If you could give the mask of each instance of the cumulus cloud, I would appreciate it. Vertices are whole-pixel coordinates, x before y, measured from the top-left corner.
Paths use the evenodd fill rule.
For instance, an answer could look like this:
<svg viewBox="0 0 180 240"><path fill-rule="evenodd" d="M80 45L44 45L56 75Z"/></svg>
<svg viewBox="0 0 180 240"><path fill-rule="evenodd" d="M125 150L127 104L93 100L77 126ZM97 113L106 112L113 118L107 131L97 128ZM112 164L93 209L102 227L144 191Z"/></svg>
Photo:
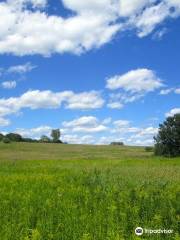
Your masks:
<svg viewBox="0 0 180 240"><path fill-rule="evenodd" d="M33 138L38 139L43 135L45 135L50 136L50 135L52 128L49 126L40 126L36 128L27 129L21 128L16 129L15 132L26 138Z"/></svg>
<svg viewBox="0 0 180 240"><path fill-rule="evenodd" d="M62 135L62 141L65 142L72 144L95 144L96 142L95 138L91 135L86 135L82 136L75 134L65 134L67 135Z"/></svg>
<svg viewBox="0 0 180 240"><path fill-rule="evenodd" d="M67 129L71 129L72 132L89 133L96 133L106 131L108 129L107 126L99 121L96 117L92 116L84 116L69 122L63 122L63 127Z"/></svg>
<svg viewBox="0 0 180 240"><path fill-rule="evenodd" d="M160 91L160 95L167 95L171 93L180 94L180 88L166 88L168 89L163 89Z"/></svg>
<svg viewBox="0 0 180 240"><path fill-rule="evenodd" d="M9 53L20 56L25 55L31 55L36 54L49 55L53 53L63 53L68 52L78 54L93 48L97 48L111 41L116 33L127 30L135 29L139 37L143 37L151 33L157 26L169 18L176 18L180 16L180 4L179 0L163 0L159 1L153 0L93 0L62 0L63 6L74 13L67 17L63 17L59 15L53 15L48 13L48 4L52 4L47 0L7 0L0 3L0 54Z"/></svg>
<svg viewBox="0 0 180 240"><path fill-rule="evenodd" d="M164 115L167 117L170 117L175 115L176 114L180 114L180 108L175 108L173 109L172 109Z"/></svg>
<svg viewBox="0 0 180 240"><path fill-rule="evenodd" d="M100 108L104 105L104 101L101 97L99 92L95 91L90 91L92 92L85 92L78 94L72 94L68 99L68 101L66 101L66 108L69 109L79 109L83 110L90 109L95 109Z"/></svg>
<svg viewBox="0 0 180 240"><path fill-rule="evenodd" d="M148 92L153 91L158 88L163 86L162 82L161 81L152 70L146 69L135 69L137 70L132 70L122 75L117 75L107 80L107 85L106 87L111 90L122 89L133 93L142 92Z"/></svg>
<svg viewBox="0 0 180 240"><path fill-rule="evenodd" d="M117 101L110 101L107 105L108 108L115 109L121 109L125 106L123 104Z"/></svg>
<svg viewBox="0 0 180 240"><path fill-rule="evenodd" d="M33 63L28 62L26 63L21 65L17 65L9 67L6 72L9 73L14 73L23 74L31 71L35 68L37 67L31 64Z"/></svg>
<svg viewBox="0 0 180 240"><path fill-rule="evenodd" d="M110 100L107 106L110 108L115 108L119 109L123 107L125 104L134 102L141 98L146 94L150 92L154 91L159 88L164 86L161 79L158 77L154 71L147 69L135 69L137 70L132 70L122 75L117 75L108 79L107 80L106 88L113 91L118 90L118 93L116 93L110 94Z"/></svg>
<svg viewBox="0 0 180 240"><path fill-rule="evenodd" d="M36 109L44 108L47 109L53 109L60 108L64 103L65 107L65 108L72 109L79 109L83 110L100 108L104 105L104 101L101 97L100 93L95 91L79 93L75 93L71 91L57 92L53 92L48 90L46 91L32 90L34 91L30 91L26 92L19 97L13 97L6 99L0 99L0 116L4 116L19 112L20 110L25 108Z"/></svg>
<svg viewBox="0 0 180 240"><path fill-rule="evenodd" d="M175 93L178 94L180 94L180 88L176 88L178 89L175 89Z"/></svg>
<svg viewBox="0 0 180 240"><path fill-rule="evenodd" d="M160 95L167 95L175 90L173 88L169 88L167 89L163 89L160 91Z"/></svg>
<svg viewBox="0 0 180 240"><path fill-rule="evenodd" d="M17 81L4 81L6 82L2 82L2 84L1 84L4 89L11 89L16 88L17 83L15 82Z"/></svg>
<svg viewBox="0 0 180 240"><path fill-rule="evenodd" d="M4 127L9 125L10 123L11 122L7 119L0 117L0 127Z"/></svg>
<svg viewBox="0 0 180 240"><path fill-rule="evenodd" d="M151 126L143 127L138 126L133 126L131 122L126 120L118 120L113 122L114 128L112 128L111 132L113 135L111 135L111 138L114 134L114 140L115 139L125 139L122 141L128 145L140 145L144 146L149 145L153 145L154 141L153 138L157 133L159 128Z"/></svg>

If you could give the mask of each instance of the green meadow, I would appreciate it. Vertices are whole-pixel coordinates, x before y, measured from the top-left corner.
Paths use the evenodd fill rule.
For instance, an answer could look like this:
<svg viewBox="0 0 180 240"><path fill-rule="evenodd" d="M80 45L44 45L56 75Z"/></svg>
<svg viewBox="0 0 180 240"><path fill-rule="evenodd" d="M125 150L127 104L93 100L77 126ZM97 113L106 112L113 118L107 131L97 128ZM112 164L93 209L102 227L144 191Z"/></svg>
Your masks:
<svg viewBox="0 0 180 240"><path fill-rule="evenodd" d="M171 158L155 157L152 152L146 152L142 147L106 146L66 145L56 144L26 143L16 143L6 144L0 143L0 240L120 240L155 239L180 240L180 158ZM135 235L134 231L136 227L140 227L150 229L172 229L174 234L144 234L139 237Z"/></svg>

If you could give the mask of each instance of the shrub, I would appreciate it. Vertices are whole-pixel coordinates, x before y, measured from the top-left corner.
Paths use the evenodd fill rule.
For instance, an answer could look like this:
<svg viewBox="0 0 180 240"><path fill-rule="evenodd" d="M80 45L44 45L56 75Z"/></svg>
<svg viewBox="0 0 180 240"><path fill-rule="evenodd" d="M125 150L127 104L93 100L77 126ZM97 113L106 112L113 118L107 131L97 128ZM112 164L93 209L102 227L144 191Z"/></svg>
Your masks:
<svg viewBox="0 0 180 240"><path fill-rule="evenodd" d="M110 146L111 145L115 145L122 146L125 144L122 142L111 142Z"/></svg>
<svg viewBox="0 0 180 240"><path fill-rule="evenodd" d="M51 141L51 139L45 135L42 135L40 141L41 142L46 143L50 143Z"/></svg>
<svg viewBox="0 0 180 240"><path fill-rule="evenodd" d="M4 141L2 142L6 144L10 143L10 139L6 137L4 137L2 141Z"/></svg>
<svg viewBox="0 0 180 240"><path fill-rule="evenodd" d="M146 146L148 147L145 147L145 151L149 152L153 152L154 148L150 146Z"/></svg>

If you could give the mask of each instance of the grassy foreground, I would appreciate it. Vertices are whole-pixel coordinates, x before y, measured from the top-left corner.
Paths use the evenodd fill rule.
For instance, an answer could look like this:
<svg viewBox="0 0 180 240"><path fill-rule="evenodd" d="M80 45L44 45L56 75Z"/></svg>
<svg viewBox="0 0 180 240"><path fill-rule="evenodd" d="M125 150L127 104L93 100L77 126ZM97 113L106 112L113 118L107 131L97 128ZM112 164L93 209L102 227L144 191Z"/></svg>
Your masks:
<svg viewBox="0 0 180 240"><path fill-rule="evenodd" d="M13 144L0 144L0 240L118 240L155 239L180 240L180 215L180 158L171 159L154 157L151 153L144 152L144 148L111 146L93 146L26 143ZM138 225L143 228L158 229L172 229L174 234L145 234L140 237L135 236L134 230Z"/></svg>

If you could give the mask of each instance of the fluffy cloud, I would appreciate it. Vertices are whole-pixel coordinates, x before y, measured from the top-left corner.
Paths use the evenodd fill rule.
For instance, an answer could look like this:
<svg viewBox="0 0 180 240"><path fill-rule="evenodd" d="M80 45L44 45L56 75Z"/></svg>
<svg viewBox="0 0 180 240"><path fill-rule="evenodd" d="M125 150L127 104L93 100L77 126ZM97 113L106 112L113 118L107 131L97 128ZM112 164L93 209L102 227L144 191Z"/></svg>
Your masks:
<svg viewBox="0 0 180 240"><path fill-rule="evenodd" d="M33 65L29 62L28 62L22 65L17 65L9 67L6 72L9 73L16 73L23 74L31 71L35 68L37 67Z"/></svg>
<svg viewBox="0 0 180 240"><path fill-rule="evenodd" d="M176 88L178 89L175 89L175 93L178 94L180 94L180 88Z"/></svg>
<svg viewBox="0 0 180 240"><path fill-rule="evenodd" d="M10 121L4 118L0 117L0 127L4 127L9 125L10 123Z"/></svg>
<svg viewBox="0 0 180 240"><path fill-rule="evenodd" d="M16 88L17 83L15 82L17 81L6 81L1 84L4 89L11 89Z"/></svg>
<svg viewBox="0 0 180 240"><path fill-rule="evenodd" d="M89 109L94 109L101 108L103 106L104 102L105 101L101 98L100 93L99 93L95 91L90 91L92 92L86 92L78 94L72 94L68 99L66 104L66 108L69 109L80 109L84 110Z"/></svg>
<svg viewBox="0 0 180 240"><path fill-rule="evenodd" d="M72 144L95 144L96 142L94 137L90 135L86 135L82 136L75 134L65 134L67 135L62 135L62 141L65 142Z"/></svg>
<svg viewBox="0 0 180 240"><path fill-rule="evenodd" d="M160 91L160 95L167 95L175 90L172 88L168 88L170 89L163 89Z"/></svg>
<svg viewBox="0 0 180 240"><path fill-rule="evenodd" d="M163 86L162 82L161 81L152 70L146 69L139 69L135 70L132 70L122 75L118 75L111 78L107 80L107 85L106 87L111 90L122 89L133 93L142 92L148 92L153 91L158 88Z"/></svg>
<svg viewBox="0 0 180 240"><path fill-rule="evenodd" d="M82 117L69 122L63 122L63 127L67 129L69 129L73 132L88 133L96 133L106 131L108 129L107 126L106 126L99 122L99 121L96 117L92 116L84 116Z"/></svg>
<svg viewBox="0 0 180 240"><path fill-rule="evenodd" d="M139 37L145 36L152 32L156 27L167 19L179 17L180 13L180 4L179 0L163 0L159 1L153 0L94 0L62 0L63 6L74 13L67 17L62 17L59 15L50 15L46 9L51 2L47 0L7 0L0 3L0 54L9 53L17 55L31 55L36 54L49 55L53 53L60 53L69 52L79 54L90 49L99 47L106 43L110 42L115 34L121 31L135 29Z"/></svg>
<svg viewBox="0 0 180 240"><path fill-rule="evenodd" d="M79 109L83 110L90 109L94 109L102 107L105 101L101 98L100 93L93 91L89 92L85 92L77 94L71 91L57 92L33 90L35 91L29 91L23 94L19 97L13 97L6 99L0 99L0 116L4 116L19 112L20 110L24 108L37 109L41 108L52 109L59 108L64 103L66 108L71 109Z"/></svg>
<svg viewBox="0 0 180 240"><path fill-rule="evenodd" d="M176 114L180 114L180 108L175 108L169 111L169 112L165 114L167 118L168 117L173 116Z"/></svg>
<svg viewBox="0 0 180 240"><path fill-rule="evenodd" d="M122 75L117 75L111 78L107 79L106 89L107 88L111 90L118 90L118 93L116 93L110 94L110 100L107 106L110 108L115 108L119 109L123 107L125 104L133 102L141 98L146 94L149 92L155 91L157 89L163 86L164 86L160 78L158 78L156 74L152 70L146 69L135 69L137 70L132 70Z"/></svg>
<svg viewBox="0 0 180 240"><path fill-rule="evenodd" d="M115 101L110 101L107 105L108 108L115 109L122 109L124 105L122 103Z"/></svg>
<svg viewBox="0 0 180 240"><path fill-rule="evenodd" d="M20 128L15 130L15 132L19 134L24 137L29 138L33 138L38 139L43 135L45 135L50 136L50 135L52 128L49 126L41 126L36 128L26 129Z"/></svg>
<svg viewBox="0 0 180 240"><path fill-rule="evenodd" d="M166 88L168 89L163 89L160 91L160 95L167 95L171 93L180 94L180 88Z"/></svg>

